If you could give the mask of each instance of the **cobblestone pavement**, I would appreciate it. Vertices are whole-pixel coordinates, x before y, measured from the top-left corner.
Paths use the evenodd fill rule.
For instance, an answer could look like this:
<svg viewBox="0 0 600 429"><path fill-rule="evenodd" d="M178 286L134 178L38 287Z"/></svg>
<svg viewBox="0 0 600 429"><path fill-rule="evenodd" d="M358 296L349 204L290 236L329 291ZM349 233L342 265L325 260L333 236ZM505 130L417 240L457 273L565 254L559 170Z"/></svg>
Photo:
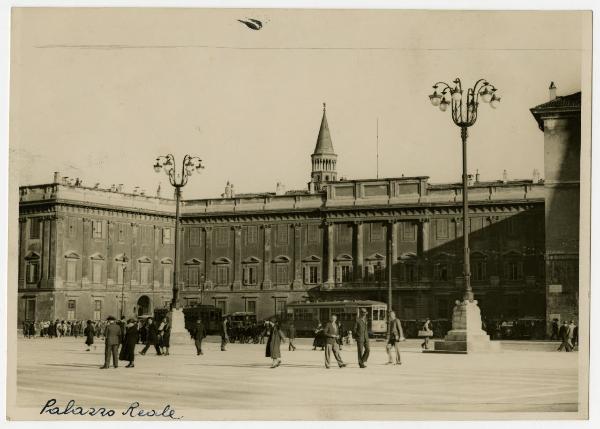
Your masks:
<svg viewBox="0 0 600 429"><path fill-rule="evenodd" d="M578 352L562 353L547 351L556 348L554 343L510 344L497 354L447 355L421 353L418 341L402 342L402 366L389 366L383 342L373 341L367 369L357 367L355 346L343 346L342 355L348 367L325 369L323 351L313 351L309 339L298 339L296 352L287 352L287 344L282 345L283 364L271 370L271 360L264 357L264 344L229 344L226 352L220 351L216 338L209 338L204 347L204 356L197 356L192 343L172 347L170 356L156 356L152 348L145 356L136 355L135 368L127 369L122 361L118 369L100 370L104 348L102 340L97 340L97 350L85 351L84 338L24 339L18 341L17 406L30 409L34 419L49 399L56 399L56 404L63 409L71 398L81 407L105 407L117 410L115 418L131 418L122 414L134 400L140 403L140 408L161 410L168 404L184 419L226 420L233 419L366 419L435 418L432 413L474 412L485 413L575 412L578 408Z"/></svg>

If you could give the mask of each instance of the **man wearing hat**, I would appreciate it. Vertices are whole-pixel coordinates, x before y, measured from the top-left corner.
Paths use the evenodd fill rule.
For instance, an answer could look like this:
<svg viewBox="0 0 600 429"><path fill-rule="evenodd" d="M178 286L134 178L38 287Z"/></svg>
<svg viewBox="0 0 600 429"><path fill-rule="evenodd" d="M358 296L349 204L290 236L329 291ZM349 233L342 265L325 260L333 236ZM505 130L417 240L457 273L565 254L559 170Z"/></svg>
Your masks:
<svg viewBox="0 0 600 429"><path fill-rule="evenodd" d="M354 337L357 343L358 361L360 367L365 369L370 352L369 340L368 331L367 310L364 308L360 308L360 315L357 319L354 326L353 331Z"/></svg>
<svg viewBox="0 0 600 429"><path fill-rule="evenodd" d="M119 325L115 324L115 319L112 315L107 318L107 325L104 332L105 340L105 361L104 366L100 367L101 369L105 369L109 368L110 364L110 357L112 353L114 367L117 368L118 366L118 352L119 346L121 339L121 329Z"/></svg>

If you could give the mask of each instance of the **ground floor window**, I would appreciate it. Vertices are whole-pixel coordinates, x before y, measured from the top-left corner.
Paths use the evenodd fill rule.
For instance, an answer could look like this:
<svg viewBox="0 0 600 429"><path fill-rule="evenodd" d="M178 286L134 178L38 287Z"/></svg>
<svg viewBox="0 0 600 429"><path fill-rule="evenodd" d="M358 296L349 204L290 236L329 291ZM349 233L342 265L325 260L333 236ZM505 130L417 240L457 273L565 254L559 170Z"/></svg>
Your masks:
<svg viewBox="0 0 600 429"><path fill-rule="evenodd" d="M68 300L67 303L67 320L75 320L76 316L76 300L72 299L74 300Z"/></svg>
<svg viewBox="0 0 600 429"><path fill-rule="evenodd" d="M256 300L247 300L246 303L245 307L245 311L251 313L256 313L257 305L257 304Z"/></svg>
<svg viewBox="0 0 600 429"><path fill-rule="evenodd" d="M97 321L102 319L102 301L100 300L94 300L94 320Z"/></svg>

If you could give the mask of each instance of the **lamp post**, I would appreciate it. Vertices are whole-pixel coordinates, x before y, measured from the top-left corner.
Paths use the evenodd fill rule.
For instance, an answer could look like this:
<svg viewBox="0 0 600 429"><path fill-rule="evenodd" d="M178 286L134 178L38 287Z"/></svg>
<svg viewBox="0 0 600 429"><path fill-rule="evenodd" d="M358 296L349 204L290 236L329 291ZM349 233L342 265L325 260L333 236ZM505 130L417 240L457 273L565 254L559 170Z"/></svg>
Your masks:
<svg viewBox="0 0 600 429"><path fill-rule="evenodd" d="M180 211L181 190L187 183L189 178L194 171L200 172L203 167L201 158L191 156L186 154L183 159L181 171L176 171L174 155L169 154L165 156L159 156L156 160L154 167L155 172L159 173L164 170L165 174L169 177L170 184L175 188L176 206L175 232L174 243L174 255L172 279L172 288L173 294L170 307L172 311L179 308L179 289L177 272L178 262L178 239L179 233Z"/></svg>
<svg viewBox="0 0 600 429"><path fill-rule="evenodd" d="M125 278L127 267L128 259L125 253L122 258L123 265L122 267L121 298L121 305L120 318L123 318L124 314L124 292Z"/></svg>
<svg viewBox="0 0 600 429"><path fill-rule="evenodd" d="M471 282L469 239L469 225L467 147L468 128L474 125L477 119L479 102L489 103L491 107L495 109L500 101L496 87L484 79L480 79L471 87L463 90L461 79L457 78L450 84L443 82L438 82L433 85L434 92L429 97L432 105L444 112L450 107L453 122L460 128L462 144L462 195L463 227L463 269L464 289L462 302L457 300L453 311L452 330L448 332L444 341L435 342L434 352L460 352L481 351L499 348L499 343L492 344L481 326L481 314L473 293Z"/></svg>
<svg viewBox="0 0 600 429"><path fill-rule="evenodd" d="M444 113L450 104L453 122L461 129L462 151L462 176L463 222L463 265L464 287L463 300L473 301L474 297L470 281L471 273L470 269L469 242L468 182L467 155L467 146L468 128L475 124L478 112L479 100L489 104L495 109L500 101L496 87L484 79L479 79L472 88L468 88L464 94L461 80L457 77L451 85L444 82L438 82L433 86L434 92L429 97L432 105L438 107Z"/></svg>

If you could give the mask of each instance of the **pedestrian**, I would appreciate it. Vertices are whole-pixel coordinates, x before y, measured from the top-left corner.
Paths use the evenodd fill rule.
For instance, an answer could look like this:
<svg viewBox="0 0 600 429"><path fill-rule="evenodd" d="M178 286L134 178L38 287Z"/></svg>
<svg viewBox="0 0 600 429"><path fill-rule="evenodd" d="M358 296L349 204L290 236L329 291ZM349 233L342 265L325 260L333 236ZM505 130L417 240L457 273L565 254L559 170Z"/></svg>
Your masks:
<svg viewBox="0 0 600 429"><path fill-rule="evenodd" d="M170 335L171 327L169 317L165 316L158 329L159 333L159 345L161 349L163 356L169 355L170 339Z"/></svg>
<svg viewBox="0 0 600 429"><path fill-rule="evenodd" d="M319 321L317 326L314 331L315 335L315 337L313 343L313 350L316 350L318 346L319 348L320 346L322 352L325 348L326 340L323 334L323 328L324 330L322 323Z"/></svg>
<svg viewBox="0 0 600 429"><path fill-rule="evenodd" d="M429 318L427 318L421 329L420 333L419 331L419 336L424 338L424 340L422 344L421 345L422 349L428 350L429 348L429 338L433 336L432 325L432 324Z"/></svg>
<svg viewBox="0 0 600 429"><path fill-rule="evenodd" d="M343 361L341 356L339 352L339 346L337 341L339 337L339 331L338 326L336 322L337 316L335 315L331 315L328 323L323 330L323 334L326 338L325 353L325 366L328 370L330 367L330 356L332 351L340 369L346 366L346 365Z"/></svg>
<svg viewBox="0 0 600 429"><path fill-rule="evenodd" d="M146 344L147 336L147 325L146 321L140 319L139 321L138 319L138 328L140 339L140 343L142 344Z"/></svg>
<svg viewBox="0 0 600 429"><path fill-rule="evenodd" d="M157 327L152 318L147 318L147 325L146 344L140 353L141 355L145 355L147 351L151 345L155 348L157 355L162 355L161 351L158 345L158 334Z"/></svg>
<svg viewBox="0 0 600 429"><path fill-rule="evenodd" d="M573 340L576 326L573 320L572 319L569 323L567 330L567 340L570 350L568 351L572 351L574 348Z"/></svg>
<svg viewBox="0 0 600 429"><path fill-rule="evenodd" d="M576 347L578 348L579 341L578 340L579 336L578 331L578 326L576 323L575 326L573 330L573 334L572 343L574 348Z"/></svg>
<svg viewBox="0 0 600 429"><path fill-rule="evenodd" d="M562 351L563 349L567 352L570 352L570 350L568 332L568 325L566 321L563 321L563 324L560 326L559 331L559 338L561 339L561 343L557 350L558 351Z"/></svg>
<svg viewBox="0 0 600 429"><path fill-rule="evenodd" d="M84 335L86 338L85 344L87 345L87 350L85 351L90 351L90 348L93 344L95 350L96 348L95 344L94 346L94 328L93 324L91 320L87 320L87 325L85 329L84 330Z"/></svg>
<svg viewBox="0 0 600 429"><path fill-rule="evenodd" d="M338 343L339 349L340 350L344 349L343 348L343 338L344 338L346 334L344 330L344 328L339 319L337 320L338 336L338 337L336 341Z"/></svg>
<svg viewBox="0 0 600 429"><path fill-rule="evenodd" d="M551 334L550 340L559 340L559 328L558 319L554 318L552 321Z"/></svg>
<svg viewBox="0 0 600 429"><path fill-rule="evenodd" d="M368 311L364 308L360 308L360 314L356 321L352 331L357 345L358 361L360 368L365 368L370 352L369 338L368 329L368 322L367 317Z"/></svg>
<svg viewBox="0 0 600 429"><path fill-rule="evenodd" d="M229 335L228 331L229 323L228 319L225 315L223 317L220 329L221 339L221 351L226 351L226 346L229 341Z"/></svg>
<svg viewBox="0 0 600 429"><path fill-rule="evenodd" d="M121 330L121 338L123 344L126 333L126 328L127 322L124 316L121 316L120 320L118 323L119 326Z"/></svg>
<svg viewBox="0 0 600 429"><path fill-rule="evenodd" d="M281 365L281 355L280 346L282 341L286 338L280 328L277 318L272 318L271 321L267 321L266 323L268 331L268 338L266 344L266 348L265 357L271 357L272 361L271 368L275 368Z"/></svg>
<svg viewBox="0 0 600 429"><path fill-rule="evenodd" d="M202 341L206 336L206 331L203 323L201 319L202 318L198 318L195 326L193 332L193 336L197 352L197 355L203 355L202 346Z"/></svg>
<svg viewBox="0 0 600 429"><path fill-rule="evenodd" d="M288 351L295 351L296 349L294 343L296 335L296 329L293 321L290 321L290 323L288 327L288 339L289 343L288 347Z"/></svg>
<svg viewBox="0 0 600 429"><path fill-rule="evenodd" d="M125 324L125 335L123 339L119 360L128 361L130 362L126 366L126 368L134 368L135 348L138 341L139 333L135 319L129 319Z"/></svg>
<svg viewBox="0 0 600 429"><path fill-rule="evenodd" d="M107 318L107 325L105 329L104 335L105 339L105 362L101 369L108 369L110 366L110 358L112 354L112 356L114 369L118 367L118 363L119 345L121 341L121 331L119 325L115 323L115 319L112 315Z"/></svg>
<svg viewBox="0 0 600 429"><path fill-rule="evenodd" d="M397 319L395 314L392 310L389 314L389 318L388 335L386 349L388 356L388 365L401 365L401 358L399 348L399 342L403 337L403 333L401 324L399 319ZM395 351L395 360L392 352L392 347Z"/></svg>

